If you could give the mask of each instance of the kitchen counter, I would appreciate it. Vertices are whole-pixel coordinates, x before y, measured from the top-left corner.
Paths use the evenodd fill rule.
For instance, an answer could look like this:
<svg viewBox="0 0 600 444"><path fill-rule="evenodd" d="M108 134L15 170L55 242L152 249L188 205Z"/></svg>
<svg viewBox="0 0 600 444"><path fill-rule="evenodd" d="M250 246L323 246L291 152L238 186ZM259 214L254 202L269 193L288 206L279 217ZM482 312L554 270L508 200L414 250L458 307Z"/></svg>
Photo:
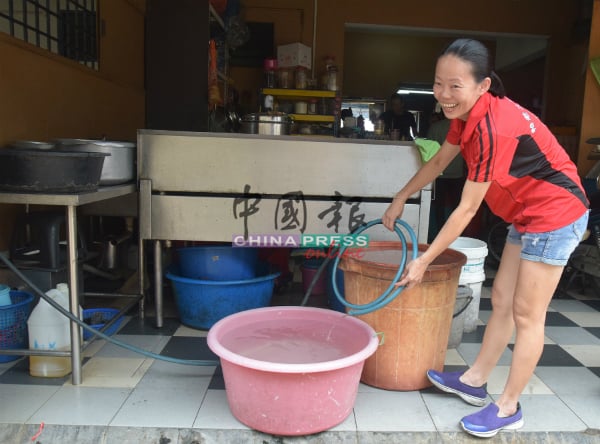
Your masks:
<svg viewBox="0 0 600 444"><path fill-rule="evenodd" d="M303 136L273 136L223 133L204 133L139 130L138 135L138 164L140 227L140 246L144 240L154 240L157 325L162 324L162 266L161 241L176 240L232 242L233 235L348 233L362 224L381 217L395 194L414 174L422 164L418 150L412 142ZM415 232L420 243L427 242L431 196L431 183L411 197L405 208L403 218ZM397 235L378 225L367 232L371 240L398 240Z"/></svg>

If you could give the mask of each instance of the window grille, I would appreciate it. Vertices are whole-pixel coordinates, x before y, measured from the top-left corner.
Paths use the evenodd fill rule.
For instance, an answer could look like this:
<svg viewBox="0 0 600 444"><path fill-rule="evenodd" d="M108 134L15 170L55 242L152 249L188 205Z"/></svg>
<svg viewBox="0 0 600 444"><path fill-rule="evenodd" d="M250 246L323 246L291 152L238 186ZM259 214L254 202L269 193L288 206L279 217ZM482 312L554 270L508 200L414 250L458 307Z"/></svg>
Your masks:
<svg viewBox="0 0 600 444"><path fill-rule="evenodd" d="M93 69L98 69L98 23L97 6L98 0L0 0L0 31L34 45L78 62Z"/></svg>

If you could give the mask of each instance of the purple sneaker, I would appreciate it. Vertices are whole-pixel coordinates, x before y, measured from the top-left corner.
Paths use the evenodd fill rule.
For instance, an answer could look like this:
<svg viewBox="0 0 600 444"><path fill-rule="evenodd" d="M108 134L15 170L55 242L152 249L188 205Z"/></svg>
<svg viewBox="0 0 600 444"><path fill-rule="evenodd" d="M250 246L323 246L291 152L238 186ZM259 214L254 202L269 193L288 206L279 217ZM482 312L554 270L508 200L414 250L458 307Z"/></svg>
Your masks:
<svg viewBox="0 0 600 444"><path fill-rule="evenodd" d="M520 404L517 405L517 410L514 415L507 417L498 417L499 408L496 404L492 403L478 412L463 418L460 422L463 429L468 433L475 436L485 438L495 436L500 430L515 430L521 428L524 423Z"/></svg>
<svg viewBox="0 0 600 444"><path fill-rule="evenodd" d="M440 372L433 370L427 370L427 378L439 389L445 392L455 394L462 398L466 402L472 405L479 406L485 405L487 396L486 385L479 387L475 387L462 383L459 379L464 372Z"/></svg>

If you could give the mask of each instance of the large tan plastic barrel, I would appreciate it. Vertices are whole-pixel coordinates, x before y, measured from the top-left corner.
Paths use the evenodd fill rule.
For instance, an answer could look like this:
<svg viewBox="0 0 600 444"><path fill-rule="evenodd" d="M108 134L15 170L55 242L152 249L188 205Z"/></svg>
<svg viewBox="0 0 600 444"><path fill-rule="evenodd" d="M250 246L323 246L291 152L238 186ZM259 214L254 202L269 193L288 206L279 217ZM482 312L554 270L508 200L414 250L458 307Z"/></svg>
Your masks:
<svg viewBox="0 0 600 444"><path fill-rule="evenodd" d="M365 384L388 390L419 390L432 385L425 376L428 369L443 370L461 268L468 258L462 253L448 248L428 268L421 283L410 289L404 289L395 300L381 309L359 317L383 337L383 342L372 356L366 360L361 379ZM362 258L345 255L340 262L340 267L344 272L344 292L348 302L361 305L373 301L387 289L397 272L401 260L402 244L398 242L381 242L373 241L365 250ZM421 253L427 249L428 245L419 245L418 249ZM412 248L408 245L409 257Z"/></svg>

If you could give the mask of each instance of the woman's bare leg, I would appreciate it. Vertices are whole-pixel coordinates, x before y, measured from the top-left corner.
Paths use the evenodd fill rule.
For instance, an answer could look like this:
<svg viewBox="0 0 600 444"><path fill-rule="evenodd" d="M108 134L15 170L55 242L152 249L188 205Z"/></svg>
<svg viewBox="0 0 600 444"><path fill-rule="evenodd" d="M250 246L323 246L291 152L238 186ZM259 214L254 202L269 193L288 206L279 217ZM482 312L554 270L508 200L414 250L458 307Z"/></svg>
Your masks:
<svg viewBox="0 0 600 444"><path fill-rule="evenodd" d="M491 299L492 305L492 312L485 331L480 351L472 367L460 378L463 383L477 387L486 383L490 374L496 365L500 357L506 348L514 330L513 309L513 300L519 272L521 245L506 243L502 256L500 265L493 284Z"/></svg>
<svg viewBox="0 0 600 444"><path fill-rule="evenodd" d="M519 272L516 290L513 303L514 317L517 334L509 376L504 391L496 403L499 407L501 416L513 415L516 410L519 397L533 374L543 350L544 340L544 328L547 309L559 282L563 270L563 266L555 266L537 262L522 260Z"/></svg>

